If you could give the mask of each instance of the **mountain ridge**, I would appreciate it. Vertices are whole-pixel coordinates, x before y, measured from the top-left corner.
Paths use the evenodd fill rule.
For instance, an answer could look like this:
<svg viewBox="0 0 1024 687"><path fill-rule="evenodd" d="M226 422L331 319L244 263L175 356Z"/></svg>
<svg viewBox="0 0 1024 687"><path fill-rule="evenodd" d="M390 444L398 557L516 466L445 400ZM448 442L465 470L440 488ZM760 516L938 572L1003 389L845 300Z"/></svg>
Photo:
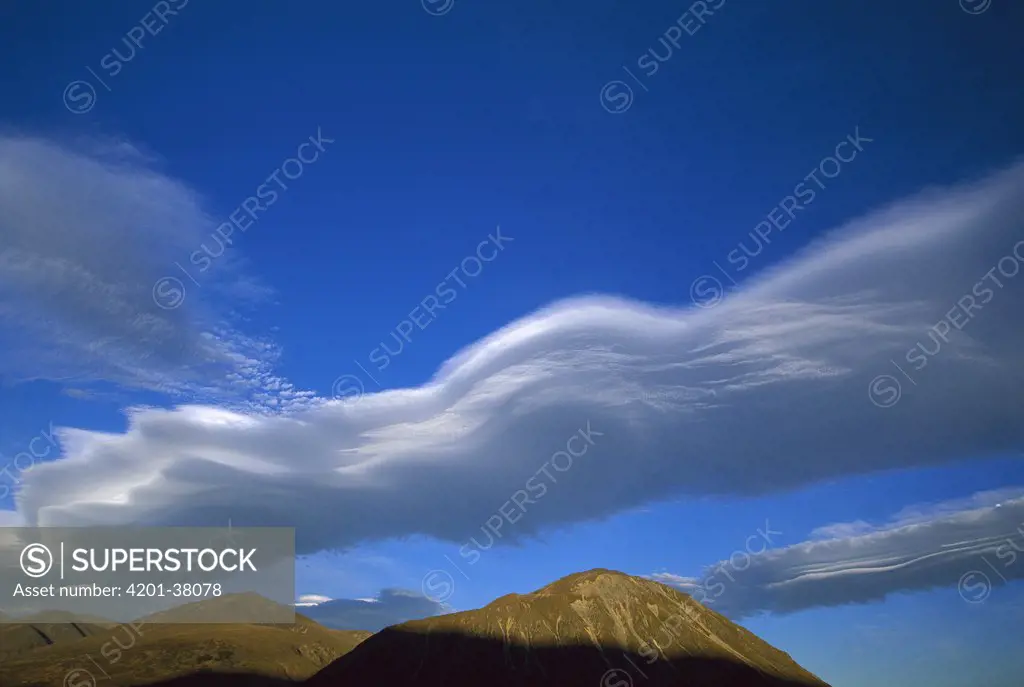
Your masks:
<svg viewBox="0 0 1024 687"><path fill-rule="evenodd" d="M689 687L829 687L788 655L678 590L656 581L602 568L567 575L527 594L507 594L478 609L422 618L388 627L378 633L333 631L296 612L294 624L160 624L151 621L171 617L162 612L131 625L101 628L94 634L36 647L6 657L0 666L0 684L58 687L71 669L82 669L82 655L106 657L111 687L155 686L194 687L227 684L254 686L348 687L365 684L392 687L651 687L682 685ZM273 602L253 594L188 604L173 611L179 619L218 611L218 607L251 604L251 611L267 610ZM82 632L73 626L59 626L59 630ZM36 631L29 626L20 626L25 633Z"/></svg>
<svg viewBox="0 0 1024 687"><path fill-rule="evenodd" d="M684 673L689 687L793 685L827 687L826 683L797 664L791 657L683 593L657 582L602 568L566 576L530 593L505 595L479 609L432 617L391 626L370 638L311 678L310 687L325 687L363 684L377 676L378 684L401 685L567 685L597 685L605 673L633 668L650 680L649 685L676 684ZM463 673L452 672L454 664L466 668Z"/></svg>

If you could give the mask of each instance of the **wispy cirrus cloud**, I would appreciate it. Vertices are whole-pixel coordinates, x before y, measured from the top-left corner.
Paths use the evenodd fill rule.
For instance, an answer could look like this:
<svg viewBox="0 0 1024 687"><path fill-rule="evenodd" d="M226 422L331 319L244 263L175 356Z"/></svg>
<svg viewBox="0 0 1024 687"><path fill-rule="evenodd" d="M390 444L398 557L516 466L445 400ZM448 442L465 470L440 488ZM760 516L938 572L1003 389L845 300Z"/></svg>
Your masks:
<svg viewBox="0 0 1024 687"><path fill-rule="evenodd" d="M267 294L267 289L242 272L239 261L225 260L219 272L210 279L204 294L178 310L159 307L153 296L154 283L200 243L217 224L194 189L160 171L159 161L127 142L111 138L60 142L44 138L0 134L0 351L0 374L11 382L45 379L69 384L82 395L84 386L106 381L126 389L162 392L177 400L189 399L256 407L269 399L285 404L305 396L271 373L278 350L272 343L243 335L229 322L229 307Z"/></svg>

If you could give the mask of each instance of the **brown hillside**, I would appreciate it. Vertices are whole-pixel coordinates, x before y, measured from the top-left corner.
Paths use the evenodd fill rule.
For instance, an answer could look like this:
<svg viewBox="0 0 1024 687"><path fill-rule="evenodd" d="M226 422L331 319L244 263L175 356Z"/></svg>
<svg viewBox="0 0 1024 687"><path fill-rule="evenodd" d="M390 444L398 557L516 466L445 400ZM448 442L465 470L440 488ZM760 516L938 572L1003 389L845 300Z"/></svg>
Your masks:
<svg viewBox="0 0 1024 687"><path fill-rule="evenodd" d="M312 678L308 687L348 687L354 685L421 686L556 687L611 687L679 685L690 687L820 687L826 684L794 662L791 657L676 590L655 582L604 569L569 576L530 594L503 596L484 608L405 623L380 632Z"/></svg>
<svg viewBox="0 0 1024 687"><path fill-rule="evenodd" d="M246 674L243 684L273 684L280 680L301 681L352 649L372 634L368 632L329 630L297 613L295 625L224 624L220 625L152 624L120 625L87 637L13 654L0 661L0 687L70 687L89 684L89 675L102 687L125 687L167 681L188 682L197 671L209 671L215 675L206 679L218 683L237 681L230 673ZM81 671L72 680L73 686L64 680L72 670Z"/></svg>
<svg viewBox="0 0 1024 687"><path fill-rule="evenodd" d="M61 623L30 622L21 624L0 624L0 661L14 654L41 647L78 640L104 631L106 626L88 623Z"/></svg>

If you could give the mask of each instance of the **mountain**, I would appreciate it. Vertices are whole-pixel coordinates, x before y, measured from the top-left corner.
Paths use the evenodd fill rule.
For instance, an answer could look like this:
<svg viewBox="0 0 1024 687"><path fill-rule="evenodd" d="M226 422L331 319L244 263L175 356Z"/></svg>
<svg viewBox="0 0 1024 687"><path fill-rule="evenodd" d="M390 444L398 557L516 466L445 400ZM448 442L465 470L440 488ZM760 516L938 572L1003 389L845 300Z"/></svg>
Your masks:
<svg viewBox="0 0 1024 687"><path fill-rule="evenodd" d="M150 621L170 618L166 613L216 612L218 604L260 606L274 603L260 597L239 595L201 602L142 620L138 624L103 627L101 632L11 654L0 660L0 684L4 687L71 687L101 684L111 687L296 687L348 687L363 685L386 687L664 687L829 687L787 655L677 590L652 581L603 569L568 576L530 594L505 596L480 609L402 623L377 633L330 630L297 613L294 624L159 624Z"/></svg>
<svg viewBox="0 0 1024 687"><path fill-rule="evenodd" d="M330 630L297 613L293 625L232 624L153 624L143 621L115 626L89 636L10 654L0 660L0 687L65 687L84 686L125 687L162 682L185 685L212 684L278 685L304 680L369 637L369 632ZM22 628L26 626L10 624L9 628ZM207 670L206 678L195 674Z"/></svg>
<svg viewBox="0 0 1024 687"><path fill-rule="evenodd" d="M349 687L356 685L472 687L617 687L681 685L688 687L828 687L824 682L798 665L791 657L680 592L659 583L613 571L600 569L568 576L528 595L505 595L483 608L404 623L379 632L311 678L306 687Z"/></svg>

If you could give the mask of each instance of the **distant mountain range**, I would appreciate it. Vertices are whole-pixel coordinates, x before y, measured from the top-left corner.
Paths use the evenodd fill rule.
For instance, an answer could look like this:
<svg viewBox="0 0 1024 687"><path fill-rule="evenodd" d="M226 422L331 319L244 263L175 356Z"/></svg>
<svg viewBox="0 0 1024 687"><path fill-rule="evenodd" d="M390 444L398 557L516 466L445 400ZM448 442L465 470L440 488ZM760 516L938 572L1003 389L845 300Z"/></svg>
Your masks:
<svg viewBox="0 0 1024 687"><path fill-rule="evenodd" d="M566 577L530 594L503 596L481 609L427 618L389 627L378 633L330 630L299 614L294 625L160 625L161 615L142 620L134 639L129 626L47 626L34 624L0 626L0 642L18 638L0 662L0 687L98 687L87 680L68 684L69 672L77 670L116 687L157 684L167 687L245 686L278 687L304 682L303 687L663 687L828 687L824 682L798 665L791 657L676 590L656 582L600 568ZM272 603L246 594L201 602L205 613L219 604Z"/></svg>

